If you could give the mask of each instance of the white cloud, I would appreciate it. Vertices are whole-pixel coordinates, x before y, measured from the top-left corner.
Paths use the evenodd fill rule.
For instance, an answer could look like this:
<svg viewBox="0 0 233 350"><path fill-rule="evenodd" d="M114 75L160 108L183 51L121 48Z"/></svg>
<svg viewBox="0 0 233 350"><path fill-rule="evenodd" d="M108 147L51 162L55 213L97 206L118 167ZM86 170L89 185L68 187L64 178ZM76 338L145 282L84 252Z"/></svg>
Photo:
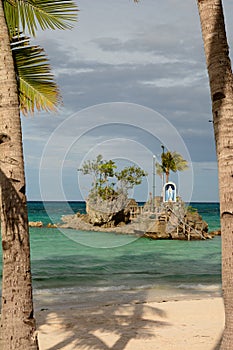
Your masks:
<svg viewBox="0 0 233 350"><path fill-rule="evenodd" d="M203 79L202 75L200 76L199 74L195 76L189 76L181 78L162 78L157 80L145 81L140 82L145 85L148 85L154 87L168 88L172 87L181 86L186 87L190 87L195 83L202 80Z"/></svg>
<svg viewBox="0 0 233 350"><path fill-rule="evenodd" d="M70 76L74 75L83 74L91 73L95 70L91 68L83 68L65 67L59 67L61 68L56 68L54 71L54 73L57 77L61 75L65 75Z"/></svg>

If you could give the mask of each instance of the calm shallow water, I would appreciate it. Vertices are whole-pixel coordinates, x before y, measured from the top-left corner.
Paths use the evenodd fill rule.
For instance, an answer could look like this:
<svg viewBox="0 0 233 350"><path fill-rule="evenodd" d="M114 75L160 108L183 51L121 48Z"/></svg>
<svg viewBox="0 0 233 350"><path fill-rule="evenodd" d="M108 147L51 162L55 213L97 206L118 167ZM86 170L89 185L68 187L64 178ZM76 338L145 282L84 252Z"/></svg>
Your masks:
<svg viewBox="0 0 233 350"><path fill-rule="evenodd" d="M58 229L38 228L30 228L33 283L36 303L47 306L54 302L60 304L77 302L80 307L96 303L116 302L120 297L121 301L141 300L159 300L166 298L187 297L191 294L198 296L220 295L221 271L221 238L217 237L212 240L200 241L155 241L131 236L117 235L113 233L87 232L67 230L62 233ZM29 202L29 219L35 221L41 221L45 224L60 221L61 215L79 211L85 212L85 204L81 202L72 202L68 208L65 203L46 203L50 218L46 212L42 202ZM208 223L211 230L219 228L219 205L215 203L193 203L192 206L197 208L199 212Z"/></svg>

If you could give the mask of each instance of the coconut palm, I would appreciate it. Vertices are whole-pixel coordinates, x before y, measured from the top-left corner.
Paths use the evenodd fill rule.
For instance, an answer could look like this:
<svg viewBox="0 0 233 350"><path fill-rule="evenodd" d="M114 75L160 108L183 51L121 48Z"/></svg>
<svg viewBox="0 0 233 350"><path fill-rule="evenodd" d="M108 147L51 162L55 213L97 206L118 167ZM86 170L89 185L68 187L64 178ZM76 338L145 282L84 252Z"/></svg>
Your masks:
<svg viewBox="0 0 233 350"><path fill-rule="evenodd" d="M36 93L27 93L30 89L24 89L22 85L18 84L10 43L10 38L13 43L15 35L20 37L19 30L27 30L34 35L37 27L46 28L66 28L70 26L69 22L74 20L76 7L71 0L63 1L50 1L38 0L34 1L2 0L0 4L0 41L1 45L0 56L0 209L3 264L2 290L1 325L1 350L34 350L38 349L37 339L35 331L35 320L33 314L32 291L30 265L30 254L27 209L25 191L25 180L19 102L19 90L22 94L21 103L24 112L31 111L37 108L45 108L46 103L41 107L39 99L34 97ZM18 76L23 77L26 66L32 67L33 58L30 64L23 65L17 69ZM20 53L22 46L20 43L15 57L23 59ZM39 53L34 51L35 62L38 58ZM28 48L28 58L33 56ZM33 69L35 74L36 64Z"/></svg>
<svg viewBox="0 0 233 350"><path fill-rule="evenodd" d="M58 105L61 104L61 97L59 89L54 79L47 57L44 52L43 48L34 45L30 45L30 38L21 34L12 38L11 39L11 46L15 68L18 85L18 91L20 106L20 110L25 114L34 113L35 109L40 110L52 111L56 110Z"/></svg>
<svg viewBox="0 0 233 350"><path fill-rule="evenodd" d="M57 86L52 75L48 61L43 49L38 46L30 46L29 38L20 32L20 28L23 33L26 31L31 35L35 36L36 31L38 27L45 29L49 28L68 29L72 28L72 23L75 19L76 6L72 0L40 0L23 2L18 0L5 0L3 3L5 16L9 34L14 61L18 86L21 111L24 113L32 112L36 109L55 110L57 105L61 102L61 97Z"/></svg>
<svg viewBox="0 0 233 350"><path fill-rule="evenodd" d="M166 174L166 182L168 182L169 181L170 171L174 172L181 171L188 169L188 165L186 160L184 160L182 156L179 154L180 153L167 151L168 152L163 152L161 155L161 164L157 162L156 163L156 172L161 178L164 173Z"/></svg>
<svg viewBox="0 0 233 350"><path fill-rule="evenodd" d="M221 345L221 350L228 350L233 349L233 297L233 234L233 177L232 173L233 165L233 88L233 80L231 64L225 28L222 0L207 0L203 1L197 0L198 6L205 52L206 60L208 71L212 104L213 121L218 165L220 212L222 240L222 277L223 293L225 309L225 328Z"/></svg>

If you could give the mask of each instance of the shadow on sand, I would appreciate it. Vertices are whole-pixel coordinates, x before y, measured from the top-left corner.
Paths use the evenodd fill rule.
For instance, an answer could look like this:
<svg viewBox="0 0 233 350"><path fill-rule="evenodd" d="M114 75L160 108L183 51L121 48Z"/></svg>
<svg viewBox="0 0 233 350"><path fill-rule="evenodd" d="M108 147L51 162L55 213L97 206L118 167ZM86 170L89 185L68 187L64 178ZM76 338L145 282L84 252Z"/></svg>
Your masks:
<svg viewBox="0 0 233 350"><path fill-rule="evenodd" d="M133 294L130 304L122 305L120 299L118 304L112 304L107 302L103 305L84 309L80 308L71 308L64 310L56 310L56 312L40 311L37 316L40 325L44 325L38 327L40 332L40 338L43 346L43 335L50 326L56 324L57 334L62 330L66 336L65 339L56 338L56 331L53 335L53 338L46 350L57 350L67 348L69 344L71 349L116 350L124 350L129 342L135 339L139 339L150 340L154 336L154 329L169 326L169 324L166 320L166 313L158 308L149 306L146 302L145 297L143 301L141 295Z"/></svg>
<svg viewBox="0 0 233 350"><path fill-rule="evenodd" d="M198 346L202 349L218 350L222 339L216 339L216 344L214 346L214 339L211 333L205 330L201 331L198 325L193 325L186 313L183 320L178 314L177 316L173 308L173 314L167 314L165 305L161 303L161 309L158 303L147 302L148 295L144 291L144 298L142 292L134 293L128 293L127 304L123 304L119 293L119 300L111 301L108 293L103 292L103 297L107 302L103 304L89 307L81 307L77 304L66 308L62 305L57 309L53 311L52 304L48 305L48 309L41 309L37 314L40 348L42 350L103 350L152 349L163 350L179 348L187 349L195 343L194 349L199 349ZM177 333L177 344L173 343L176 338ZM179 308L179 302L175 307Z"/></svg>

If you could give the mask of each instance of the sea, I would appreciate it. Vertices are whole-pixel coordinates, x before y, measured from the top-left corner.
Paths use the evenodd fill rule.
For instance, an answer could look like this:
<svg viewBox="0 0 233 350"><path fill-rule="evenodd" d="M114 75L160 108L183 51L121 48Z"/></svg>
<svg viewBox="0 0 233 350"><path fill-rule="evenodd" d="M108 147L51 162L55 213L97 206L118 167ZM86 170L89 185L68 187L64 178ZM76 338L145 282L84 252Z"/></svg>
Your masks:
<svg viewBox="0 0 233 350"><path fill-rule="evenodd" d="M218 236L211 240L193 241L161 240L151 240L145 238L106 232L80 231L69 229L49 228L45 226L50 223L61 223L61 216L79 212L85 214L85 202L41 202L28 202L29 221L42 221L44 225L42 228L30 228L31 256L33 288L35 307L37 309L56 307L76 306L82 308L94 305L109 305L119 303L137 303L149 301L159 301L189 298L212 297L221 295L221 237ZM190 203L199 213L209 226L209 231L220 229L219 210L219 203ZM0 261L0 272L3 270Z"/></svg>

